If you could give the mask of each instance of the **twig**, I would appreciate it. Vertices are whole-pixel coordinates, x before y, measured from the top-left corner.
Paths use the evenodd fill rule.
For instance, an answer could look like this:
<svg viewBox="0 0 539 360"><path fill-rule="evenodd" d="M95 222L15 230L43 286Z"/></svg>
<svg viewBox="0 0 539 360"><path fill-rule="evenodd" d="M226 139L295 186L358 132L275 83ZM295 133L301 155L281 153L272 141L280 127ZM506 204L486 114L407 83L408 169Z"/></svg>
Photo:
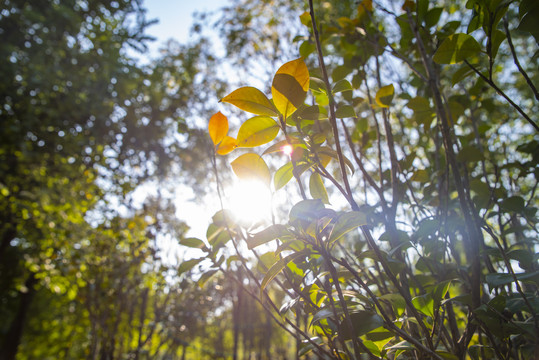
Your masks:
<svg viewBox="0 0 539 360"><path fill-rule="evenodd" d="M508 43L510 47L514 62L518 69L525 79L528 85L531 89L534 94L536 99L539 100L539 93L537 89L529 77L526 72L522 67L517 57L516 53L509 30L507 17L504 17L503 21L504 23L505 32L507 37Z"/></svg>
<svg viewBox="0 0 539 360"><path fill-rule="evenodd" d="M510 105L514 107L539 133L539 127L519 106L515 103L492 81L485 76L475 67L466 60L463 61L482 79L494 89L497 93L508 101Z"/></svg>

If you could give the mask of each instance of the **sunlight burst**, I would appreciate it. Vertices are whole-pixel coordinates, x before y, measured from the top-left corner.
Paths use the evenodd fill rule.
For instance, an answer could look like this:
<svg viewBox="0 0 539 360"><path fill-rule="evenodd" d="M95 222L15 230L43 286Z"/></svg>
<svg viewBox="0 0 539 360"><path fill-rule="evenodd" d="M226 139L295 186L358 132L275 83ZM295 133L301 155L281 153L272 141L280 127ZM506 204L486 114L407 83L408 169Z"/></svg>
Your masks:
<svg viewBox="0 0 539 360"><path fill-rule="evenodd" d="M293 147L289 144L285 145L282 148L283 153L289 156L291 155L293 151Z"/></svg>
<svg viewBox="0 0 539 360"><path fill-rule="evenodd" d="M235 183L230 192L230 199L231 209L236 217L241 221L254 222L270 218L271 212L271 193L267 186L260 182L252 180L248 181L240 181L235 182Z"/></svg>

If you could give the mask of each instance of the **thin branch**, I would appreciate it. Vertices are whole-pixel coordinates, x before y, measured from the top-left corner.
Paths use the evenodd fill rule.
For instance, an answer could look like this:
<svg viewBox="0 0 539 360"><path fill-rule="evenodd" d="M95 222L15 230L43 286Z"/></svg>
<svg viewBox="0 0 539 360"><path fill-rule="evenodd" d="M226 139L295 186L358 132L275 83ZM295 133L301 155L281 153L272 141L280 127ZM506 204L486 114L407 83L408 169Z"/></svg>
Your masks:
<svg viewBox="0 0 539 360"><path fill-rule="evenodd" d="M539 127L519 106L515 103L492 81L485 76L475 67L466 60L464 60L467 65L482 79L488 84L501 96L508 101L510 105L514 107L535 129L535 130L539 132Z"/></svg>
<svg viewBox="0 0 539 360"><path fill-rule="evenodd" d="M539 93L538 91L524 69L522 67L518 59L512 40L508 25L508 21L506 15L503 20L505 31L507 38L511 51L514 62L518 69L525 79L528 85L534 94L536 99L539 100Z"/></svg>
<svg viewBox="0 0 539 360"><path fill-rule="evenodd" d="M329 103L329 118L332 129L335 142L336 150L343 179L347 195L352 202L354 202L352 193L346 171L346 167L340 143L340 142L335 113L335 103L331 91L331 86L327 72L322 51L322 49L314 11L313 0L309 0L310 13L313 31L316 45L320 68L322 72L323 79L328 93Z"/></svg>

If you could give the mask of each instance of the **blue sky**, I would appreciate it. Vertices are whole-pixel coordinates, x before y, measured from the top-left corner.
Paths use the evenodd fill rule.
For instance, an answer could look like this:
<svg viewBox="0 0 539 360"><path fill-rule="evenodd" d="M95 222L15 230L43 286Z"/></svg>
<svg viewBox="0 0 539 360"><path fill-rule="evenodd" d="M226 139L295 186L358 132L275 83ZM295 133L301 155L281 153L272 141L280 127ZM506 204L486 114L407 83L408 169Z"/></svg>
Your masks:
<svg viewBox="0 0 539 360"><path fill-rule="evenodd" d="M157 41L151 44L150 49L154 52L158 49L161 44L168 39L173 38L183 43L187 42L189 38L189 31L192 24L192 15L194 12L213 11L223 7L229 1L225 0L144 0L144 7L148 10L147 15L147 19L158 19L159 23L152 26L147 29L148 34L157 38Z"/></svg>

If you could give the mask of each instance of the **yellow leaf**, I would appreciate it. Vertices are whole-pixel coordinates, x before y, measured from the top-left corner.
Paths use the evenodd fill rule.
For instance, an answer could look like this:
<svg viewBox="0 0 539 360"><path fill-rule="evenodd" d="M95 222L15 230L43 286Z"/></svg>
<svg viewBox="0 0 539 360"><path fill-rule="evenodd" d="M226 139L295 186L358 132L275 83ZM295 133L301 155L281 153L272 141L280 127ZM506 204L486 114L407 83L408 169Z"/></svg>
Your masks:
<svg viewBox="0 0 539 360"><path fill-rule="evenodd" d="M285 119L297 110L297 108L303 104L309 87L309 73L307 67L302 58L300 58L289 62L280 67L273 80L272 89L273 102L278 111L282 114Z"/></svg>
<svg viewBox="0 0 539 360"><path fill-rule="evenodd" d="M211 138L213 142L214 146L217 146L225 137L228 132L228 122L227 117L220 112L218 112L212 116L209 121L208 130Z"/></svg>
<svg viewBox="0 0 539 360"><path fill-rule="evenodd" d="M240 156L234 160L231 164L233 170L236 175L239 178L243 180L250 180L254 179L262 181L264 184L269 185L271 178L270 172L268 167L264 160L257 154L253 153L247 153Z"/></svg>
<svg viewBox="0 0 539 360"><path fill-rule="evenodd" d="M391 85L385 86L378 90L376 94L375 100L377 104L381 107L386 108L388 108L391 103L392 100L394 95L394 87L392 83Z"/></svg>
<svg viewBox="0 0 539 360"><path fill-rule="evenodd" d="M221 155L225 155L237 148L237 140L229 136L225 136L225 137L218 145L216 150L217 154Z"/></svg>
<svg viewBox="0 0 539 360"><path fill-rule="evenodd" d="M279 126L272 118L265 116L257 116L245 121L241 126L238 132L237 141L239 147L253 147L268 143L276 137L279 131Z"/></svg>
<svg viewBox="0 0 539 360"><path fill-rule="evenodd" d="M269 99L259 90L253 87L241 87L223 98L221 101L229 103L245 111L259 115L274 116L278 115L275 108Z"/></svg>

